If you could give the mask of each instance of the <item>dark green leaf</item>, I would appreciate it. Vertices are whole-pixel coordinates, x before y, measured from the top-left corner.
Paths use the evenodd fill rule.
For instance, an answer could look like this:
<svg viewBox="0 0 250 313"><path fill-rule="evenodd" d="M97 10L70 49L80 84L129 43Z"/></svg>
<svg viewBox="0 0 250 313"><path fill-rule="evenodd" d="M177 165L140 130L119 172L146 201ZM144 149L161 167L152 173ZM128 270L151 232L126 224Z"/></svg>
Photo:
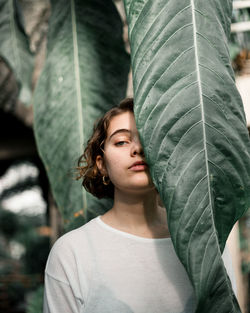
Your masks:
<svg viewBox="0 0 250 313"><path fill-rule="evenodd" d="M227 45L229 35L232 5L231 1L175 0L124 0L128 22L135 96L135 117L153 180L166 207L170 232L176 252L187 271L195 289L197 300L197 313L218 313L241 312L221 258L227 237L237 219L246 211L250 203L250 184L249 141L242 101L236 88Z"/></svg>
<svg viewBox="0 0 250 313"><path fill-rule="evenodd" d="M43 304L44 288L43 286L39 286L31 295L29 299L28 298L27 309L27 313L42 313L43 311Z"/></svg>
<svg viewBox="0 0 250 313"><path fill-rule="evenodd" d="M74 212L85 211L89 214L87 219L110 208L110 201L100 201L89 194L81 187L81 183L73 180L68 173L76 164L77 160L83 152L83 147L90 135L95 120L120 101L126 95L127 78L129 67L129 58L124 49L124 44L122 38L122 24L120 18L112 1L93 0L83 1L52 1L52 13L49 26L48 47L48 54L44 70L40 78L35 94L35 132L39 151L45 165L56 201L65 219L72 220Z"/></svg>
<svg viewBox="0 0 250 313"><path fill-rule="evenodd" d="M29 105L31 98L31 82L33 67L33 58L29 48L28 40L19 20L20 16L18 18L17 12L17 8L14 0L0 0L0 30L1 36L0 55L10 67L15 74L16 79L20 86L19 99L25 104Z"/></svg>

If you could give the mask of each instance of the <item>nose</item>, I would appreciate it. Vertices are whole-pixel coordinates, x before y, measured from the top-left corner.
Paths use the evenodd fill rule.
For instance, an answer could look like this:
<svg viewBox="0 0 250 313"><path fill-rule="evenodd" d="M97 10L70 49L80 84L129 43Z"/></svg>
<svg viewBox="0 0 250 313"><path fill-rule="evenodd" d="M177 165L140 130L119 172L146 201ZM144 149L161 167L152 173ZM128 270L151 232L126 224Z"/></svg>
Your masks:
<svg viewBox="0 0 250 313"><path fill-rule="evenodd" d="M131 156L133 156L137 154L144 156L144 153L143 148L139 140L139 139L135 141L134 140L132 145L131 148Z"/></svg>

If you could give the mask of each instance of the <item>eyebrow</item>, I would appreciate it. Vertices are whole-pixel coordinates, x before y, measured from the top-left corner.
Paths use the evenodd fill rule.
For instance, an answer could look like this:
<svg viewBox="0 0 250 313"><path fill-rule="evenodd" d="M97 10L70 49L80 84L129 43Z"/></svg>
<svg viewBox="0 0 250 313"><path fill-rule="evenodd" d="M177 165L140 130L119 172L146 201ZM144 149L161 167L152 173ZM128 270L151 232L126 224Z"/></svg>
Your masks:
<svg viewBox="0 0 250 313"><path fill-rule="evenodd" d="M110 137L112 137L118 133L126 132L131 133L131 130L125 129L119 129L117 130L110 135L109 140L112 138Z"/></svg>

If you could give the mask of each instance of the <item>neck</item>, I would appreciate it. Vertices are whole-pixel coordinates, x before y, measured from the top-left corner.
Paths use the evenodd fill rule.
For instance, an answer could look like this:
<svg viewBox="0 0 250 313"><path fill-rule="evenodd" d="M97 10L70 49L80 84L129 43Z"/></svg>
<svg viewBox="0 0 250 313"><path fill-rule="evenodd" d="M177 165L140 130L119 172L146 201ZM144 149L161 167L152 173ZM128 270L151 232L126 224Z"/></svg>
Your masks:
<svg viewBox="0 0 250 313"><path fill-rule="evenodd" d="M114 205L112 209L108 212L110 217L117 222L122 226L126 227L132 230L139 229L151 228L156 227L160 225L166 225L167 221L165 208L160 207L158 203L158 195L155 189L143 194L128 194L115 189L114 200Z"/></svg>

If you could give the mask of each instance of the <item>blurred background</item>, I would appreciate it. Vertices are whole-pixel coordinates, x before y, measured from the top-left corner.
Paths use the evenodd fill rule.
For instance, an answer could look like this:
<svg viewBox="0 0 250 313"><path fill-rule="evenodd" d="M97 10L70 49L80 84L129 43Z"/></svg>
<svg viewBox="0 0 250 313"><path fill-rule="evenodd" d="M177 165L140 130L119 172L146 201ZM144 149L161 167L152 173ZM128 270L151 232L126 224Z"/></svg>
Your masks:
<svg viewBox="0 0 250 313"><path fill-rule="evenodd" d="M62 233L63 220L57 208L51 193L46 172L37 152L33 129L33 112L32 101L28 106L18 98L18 84L13 73L0 53L0 312L9 313L39 313L42 309L43 283L43 274L45 265L51 245ZM236 83L243 100L249 131L250 129L250 1L244 0L234 2L231 39L229 47L232 65L236 76ZM34 57L35 66L32 75L32 91L34 89L43 66L46 53L47 32L50 13L50 0L20 0L13 2L21 24L29 40L29 47ZM236 225L231 232L228 242L236 275L238 291L238 297L243 313L250 313L250 210ZM127 52L129 52L129 45L127 33L127 26L122 1L117 0L115 3L121 16L124 27L124 41ZM127 93L128 97L133 95L131 76L130 72ZM0 5L1 21L5 18L5 13Z"/></svg>

